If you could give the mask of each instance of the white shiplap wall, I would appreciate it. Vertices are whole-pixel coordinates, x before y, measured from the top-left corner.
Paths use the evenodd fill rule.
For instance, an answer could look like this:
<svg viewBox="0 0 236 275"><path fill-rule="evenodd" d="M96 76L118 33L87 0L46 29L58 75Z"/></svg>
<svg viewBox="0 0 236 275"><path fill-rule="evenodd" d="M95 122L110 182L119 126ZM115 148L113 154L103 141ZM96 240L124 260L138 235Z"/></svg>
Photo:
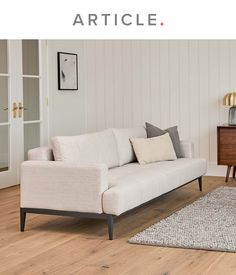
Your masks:
<svg viewBox="0 0 236 275"><path fill-rule="evenodd" d="M94 131L110 127L130 127L144 124L145 120L151 122L163 128L173 125L178 125L181 138L185 140L192 140L195 145L195 155L206 158L209 162L209 174L221 175L225 173L225 168L216 167L216 126L223 123L227 122L228 109L222 105L223 96L229 91L236 91L236 41L187 41L181 40L165 41L149 40L135 41L128 40L98 41L66 41L50 40L48 44L50 104L51 122L51 135L71 135ZM79 53L79 92L57 91L56 51L65 51Z"/></svg>

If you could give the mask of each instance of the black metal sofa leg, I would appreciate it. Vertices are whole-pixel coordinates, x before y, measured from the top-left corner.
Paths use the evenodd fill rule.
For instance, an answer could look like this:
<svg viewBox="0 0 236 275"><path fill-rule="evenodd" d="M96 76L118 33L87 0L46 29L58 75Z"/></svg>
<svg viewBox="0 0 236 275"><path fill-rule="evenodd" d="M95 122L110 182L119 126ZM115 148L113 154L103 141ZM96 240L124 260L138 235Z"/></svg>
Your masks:
<svg viewBox="0 0 236 275"><path fill-rule="evenodd" d="M107 219L108 228L109 240L113 240L113 228L114 220L113 215L107 214L102 214L102 219ZM24 232L25 226L26 217L27 209L23 208L20 208L20 231L23 232ZM45 213L52 214L52 211L54 215L59 215L59 210L56 214L56 211L43 209L39 212L40 209L32 209L28 212L33 213L43 214ZM78 216L79 213L74 213L77 214L76 216ZM89 214L90 214L89 218L91 215L91 213L86 213ZM61 213L64 214L66 217L65 213ZM68 215L68 216L72 216L73 215ZM70 214L72 213L67 212ZM63 212L62 210L61 212ZM74 214L73 216L75 216Z"/></svg>
<svg viewBox="0 0 236 275"><path fill-rule="evenodd" d="M199 187L199 191L202 191L202 177L199 177L198 180Z"/></svg>
<svg viewBox="0 0 236 275"><path fill-rule="evenodd" d="M114 220L112 215L108 215L107 218L108 228L109 240L113 240L113 226Z"/></svg>
<svg viewBox="0 0 236 275"><path fill-rule="evenodd" d="M25 227L26 213L25 209L24 208L20 208L20 231L23 232L24 232Z"/></svg>

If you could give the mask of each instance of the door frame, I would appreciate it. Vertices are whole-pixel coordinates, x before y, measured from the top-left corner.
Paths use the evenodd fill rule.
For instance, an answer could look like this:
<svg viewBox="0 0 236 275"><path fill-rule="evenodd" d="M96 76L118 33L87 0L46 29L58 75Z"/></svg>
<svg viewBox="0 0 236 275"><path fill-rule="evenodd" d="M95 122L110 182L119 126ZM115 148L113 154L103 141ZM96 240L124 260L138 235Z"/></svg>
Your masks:
<svg viewBox="0 0 236 275"><path fill-rule="evenodd" d="M8 106L10 135L9 140L9 171L0 172L0 189L20 184L20 168L21 164L24 159L24 123L23 118L12 118L12 103L14 102L18 103L23 101L23 83L22 60L22 40L8 40L7 46L8 50L8 94L9 92L8 101L9 99ZM45 146L49 144L49 121L48 98L47 57L47 40L39 40L39 74L40 114L40 146Z"/></svg>

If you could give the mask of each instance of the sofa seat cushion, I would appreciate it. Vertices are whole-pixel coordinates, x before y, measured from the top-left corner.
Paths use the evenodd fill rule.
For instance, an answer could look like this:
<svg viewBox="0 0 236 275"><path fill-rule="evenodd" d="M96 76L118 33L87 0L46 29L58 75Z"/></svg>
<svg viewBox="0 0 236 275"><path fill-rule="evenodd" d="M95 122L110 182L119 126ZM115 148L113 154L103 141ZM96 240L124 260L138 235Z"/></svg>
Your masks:
<svg viewBox="0 0 236 275"><path fill-rule="evenodd" d="M116 142L113 131L110 129L108 129L103 131L94 133L87 134L76 136L57 136L52 139L52 145L54 157L56 161L67 161L81 163L86 163L90 164L93 163L106 164L110 168L114 167L119 166L118 152Z"/></svg>
<svg viewBox="0 0 236 275"><path fill-rule="evenodd" d="M182 158L174 161L168 161L153 163L142 166L137 163L131 163L121 167L114 168L109 170L109 189L103 193L103 211L108 214L119 215L124 212L131 209L174 189L205 174L206 170L206 159L190 159Z"/></svg>

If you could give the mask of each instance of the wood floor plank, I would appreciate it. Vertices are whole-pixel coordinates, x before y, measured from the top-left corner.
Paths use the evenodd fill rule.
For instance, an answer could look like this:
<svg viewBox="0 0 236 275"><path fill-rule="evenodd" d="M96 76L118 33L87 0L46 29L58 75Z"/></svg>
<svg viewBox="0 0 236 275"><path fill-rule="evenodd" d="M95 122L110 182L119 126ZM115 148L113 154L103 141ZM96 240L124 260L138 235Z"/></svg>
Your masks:
<svg viewBox="0 0 236 275"><path fill-rule="evenodd" d="M140 275L145 274L166 275L171 274L186 275L190 274L207 275L236 274L236 253L231 253L186 249L136 245L127 243L128 239L135 234L164 218L212 190L220 186L225 185L224 178L218 177L205 177L203 182L204 190L201 194L198 190L197 181L175 191L160 197L154 202L133 211L115 220L115 240L111 241L107 240L106 222L93 220L30 214L27 218L26 229L24 233L19 232L19 186L0 190L0 274L32 275L37 274L58 274L62 275L75 274L115 274ZM228 186L236 186L236 180L229 179Z"/></svg>

